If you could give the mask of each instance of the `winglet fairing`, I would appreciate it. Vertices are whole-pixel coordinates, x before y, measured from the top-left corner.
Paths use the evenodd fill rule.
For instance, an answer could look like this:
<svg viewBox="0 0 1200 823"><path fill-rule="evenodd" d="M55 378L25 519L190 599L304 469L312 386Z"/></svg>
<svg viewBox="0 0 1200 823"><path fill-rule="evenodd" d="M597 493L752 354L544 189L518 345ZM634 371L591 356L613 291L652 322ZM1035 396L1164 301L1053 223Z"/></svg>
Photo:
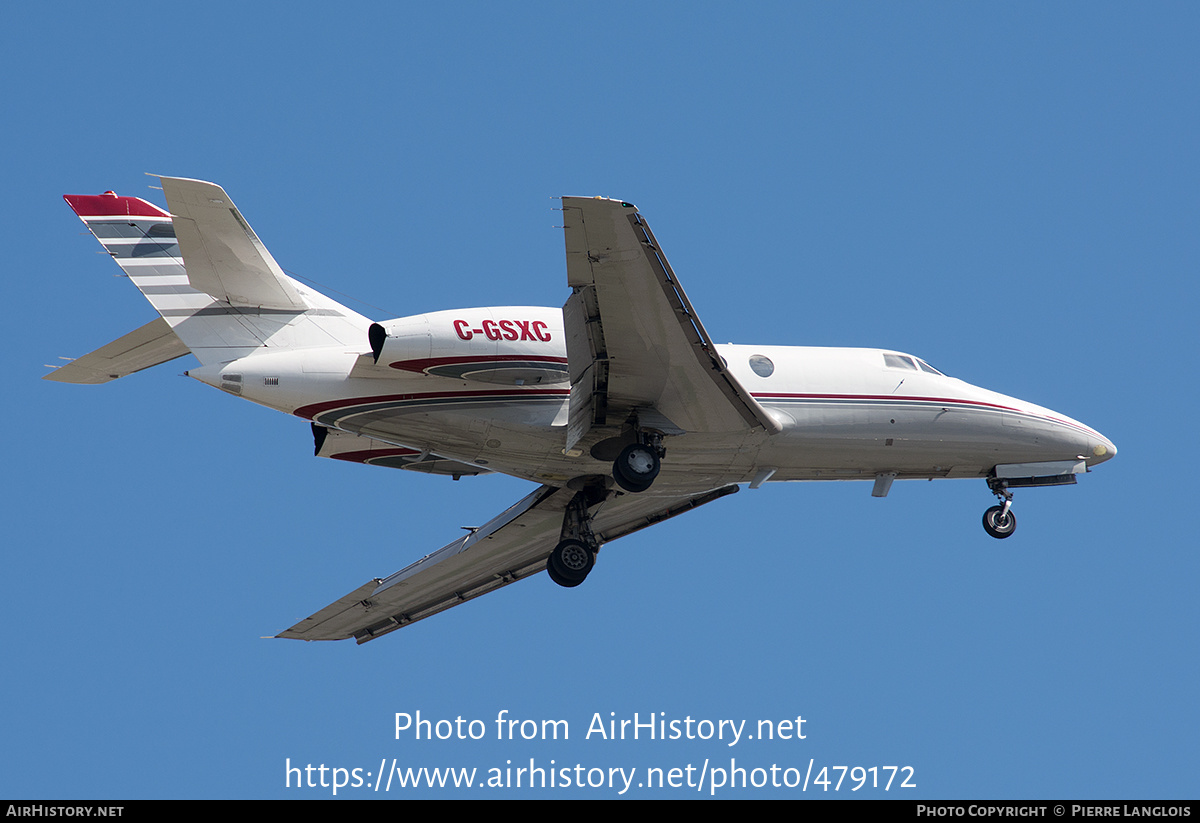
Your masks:
<svg viewBox="0 0 1200 823"><path fill-rule="evenodd" d="M949 378L910 355L884 350L715 345L646 221L630 203L600 198L563 197L568 296L562 310L515 306L453 310L375 323L287 276L222 188L204 181L162 177L169 212L143 200L114 194L65 196L66 201L158 312L159 319L45 376L60 382L100 383L191 353L202 364L187 374L222 390L310 421L317 456L455 477L499 471L538 483L538 488L484 526L386 578L375 578L277 636L284 638L364 642L541 571L563 587L582 584L605 543L737 491L739 485L792 480L860 479L873 481L872 495L885 497L895 479L982 478L1000 502L984 514L984 528L1001 539L1014 531L1012 488L1064 484L1116 454L1113 444L1093 429L1055 412Z"/></svg>

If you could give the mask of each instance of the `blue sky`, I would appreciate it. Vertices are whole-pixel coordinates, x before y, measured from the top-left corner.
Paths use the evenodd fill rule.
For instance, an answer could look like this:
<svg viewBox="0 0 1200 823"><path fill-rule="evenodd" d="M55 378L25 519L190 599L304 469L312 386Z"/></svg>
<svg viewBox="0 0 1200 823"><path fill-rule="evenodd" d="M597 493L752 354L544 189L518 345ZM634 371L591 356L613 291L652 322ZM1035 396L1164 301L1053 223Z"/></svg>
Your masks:
<svg viewBox="0 0 1200 823"><path fill-rule="evenodd" d="M0 33L10 255L3 359L17 416L9 420L2 505L7 529L0 594L5 625L0 795L43 798L326 797L330 788L286 788L286 763L377 771L381 761L428 768L636 768L791 768L912 766L916 788L856 793L914 798L1196 797L1199 574L1186 428L1196 401L1198 11L1190 4L756 4L617 4L583 10L552 4L214 4L147 14L79 3L26 10ZM285 269L383 308L355 307L377 319L473 305L561 305L567 294L556 194L599 194L639 204L710 332L721 342L889 347L915 353L956 377L1059 410L1106 433L1121 454L1073 487L1018 492L1019 532L1003 544L985 536L978 518L993 500L982 482L897 483L887 500L871 499L869 484L768 484L607 546L586 585L566 591L540 576L363 646L263 640L371 578L391 573L523 497L529 484L497 476L454 481L312 459L308 425L180 378L184 360L96 388L42 382L43 364L90 351L154 317L60 199L110 189L162 202L144 171L220 182ZM632 717L805 721L805 740L585 740L591 718ZM396 712L485 721L486 740L395 739ZM611 788L392 790L386 797L613 797ZM495 740L495 717L568 721L568 741ZM815 796L769 786L716 792L721 797ZM696 788L634 788L626 796L696 797Z"/></svg>

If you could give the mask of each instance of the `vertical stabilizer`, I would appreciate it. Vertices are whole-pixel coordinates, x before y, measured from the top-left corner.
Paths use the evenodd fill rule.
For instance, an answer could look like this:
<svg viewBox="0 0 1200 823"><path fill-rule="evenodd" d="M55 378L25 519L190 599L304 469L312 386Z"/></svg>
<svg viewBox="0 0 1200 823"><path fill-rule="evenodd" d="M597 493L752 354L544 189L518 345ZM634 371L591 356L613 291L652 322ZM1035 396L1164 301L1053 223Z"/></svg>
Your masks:
<svg viewBox="0 0 1200 823"><path fill-rule="evenodd" d="M166 322L174 334L203 364L223 362L251 355L257 351L343 345L364 346L370 320L286 276L221 187L201 181L161 177L172 214L142 199L106 192L100 195L64 195L65 200Z"/></svg>

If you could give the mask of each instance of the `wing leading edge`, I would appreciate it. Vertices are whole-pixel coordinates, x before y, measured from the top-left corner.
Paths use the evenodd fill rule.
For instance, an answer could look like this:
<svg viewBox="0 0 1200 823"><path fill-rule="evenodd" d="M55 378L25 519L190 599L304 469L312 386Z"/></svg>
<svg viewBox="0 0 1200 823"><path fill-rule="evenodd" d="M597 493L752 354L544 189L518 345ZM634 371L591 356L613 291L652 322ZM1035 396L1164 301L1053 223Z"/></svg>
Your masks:
<svg viewBox="0 0 1200 823"><path fill-rule="evenodd" d="M353 638L360 644L545 570L547 558L559 540L564 513L575 492L569 489L542 486L478 529L384 579L374 579L276 636L280 638L311 640L337 640ZM692 495L615 495L592 507L592 530L600 543L608 542L737 491L736 484Z"/></svg>
<svg viewBox="0 0 1200 823"><path fill-rule="evenodd" d="M728 370L643 218L632 204L600 198L563 197L564 227L568 281L574 292L563 309L572 389L567 448L573 446L594 425L621 424L635 410L661 415L682 432L728 432L760 427L773 434L781 428Z"/></svg>

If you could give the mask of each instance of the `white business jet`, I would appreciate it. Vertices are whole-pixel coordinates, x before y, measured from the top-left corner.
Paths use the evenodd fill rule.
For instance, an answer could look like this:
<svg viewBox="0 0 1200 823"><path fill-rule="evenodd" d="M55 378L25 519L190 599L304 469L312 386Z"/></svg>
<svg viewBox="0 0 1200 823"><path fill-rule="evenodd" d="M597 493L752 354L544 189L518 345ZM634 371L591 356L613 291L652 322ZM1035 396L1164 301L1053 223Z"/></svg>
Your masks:
<svg viewBox="0 0 1200 823"><path fill-rule="evenodd" d="M187 375L234 395L311 421L317 456L456 477L498 472L534 481L539 487L488 523L387 578L375 578L277 636L305 640L372 639L543 570L562 587L584 582L603 544L737 491L776 481L859 479L873 481L872 495L883 498L896 478L982 478L999 501L982 518L988 534L1004 539L1014 532L1013 488L1074 483L1077 475L1117 454L1102 434L1057 412L964 383L903 352L874 349L714 345L643 217L631 203L601 198L562 198L569 296L563 308L504 307L451 310L375 323L285 275L222 188L209 182L163 177L168 212L141 199L113 194L66 196L67 202L158 312L160 318L46 376L61 382L102 383L192 352L201 364Z"/></svg>

